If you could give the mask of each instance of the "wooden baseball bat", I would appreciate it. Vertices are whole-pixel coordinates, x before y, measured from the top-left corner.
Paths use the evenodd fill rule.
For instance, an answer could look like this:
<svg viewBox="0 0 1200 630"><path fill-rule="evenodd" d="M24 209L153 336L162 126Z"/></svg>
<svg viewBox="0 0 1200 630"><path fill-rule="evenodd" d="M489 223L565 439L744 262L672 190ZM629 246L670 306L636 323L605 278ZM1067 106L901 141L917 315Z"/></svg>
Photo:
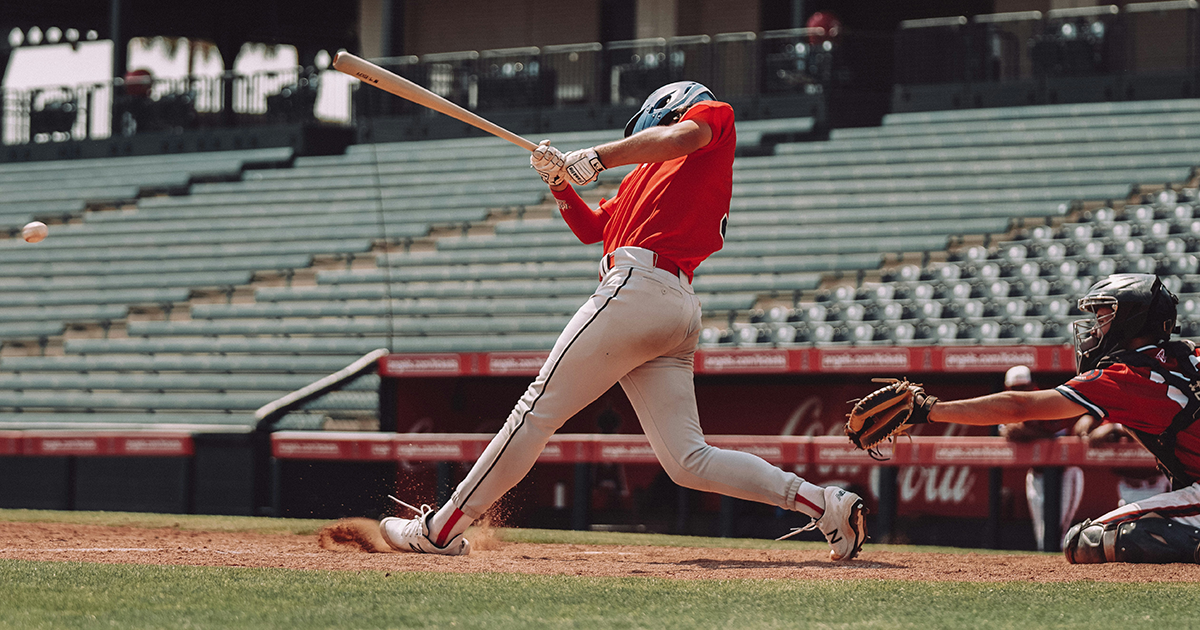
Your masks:
<svg viewBox="0 0 1200 630"><path fill-rule="evenodd" d="M415 103L447 115L519 146L529 151L536 149L538 145L487 120L404 78L352 54L343 51L337 53L332 64L333 68L373 86Z"/></svg>

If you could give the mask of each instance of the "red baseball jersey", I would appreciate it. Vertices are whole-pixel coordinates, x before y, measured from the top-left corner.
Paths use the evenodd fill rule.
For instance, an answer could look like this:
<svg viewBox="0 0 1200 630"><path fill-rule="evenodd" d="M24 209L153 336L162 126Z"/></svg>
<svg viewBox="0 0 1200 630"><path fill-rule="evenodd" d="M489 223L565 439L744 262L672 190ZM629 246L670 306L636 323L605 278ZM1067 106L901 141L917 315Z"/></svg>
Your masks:
<svg viewBox="0 0 1200 630"><path fill-rule="evenodd" d="M698 265L722 247L732 192L732 167L736 142L733 108L724 102L705 101L692 106L680 120L701 120L711 128L712 138L707 145L685 156L662 163L643 163L624 178L614 199L600 201L600 210L609 215L603 237L605 254L627 245L649 249L678 265L690 278Z"/></svg>
<svg viewBox="0 0 1200 630"><path fill-rule="evenodd" d="M1169 426L1176 414L1188 404L1186 396L1149 369L1132 367L1122 364L1116 364L1100 370L1093 370L1077 376L1057 388L1060 393L1088 409L1091 414L1105 422L1122 424L1133 429L1156 435L1163 433ZM1189 475L1200 478L1200 421L1178 435L1176 453ZM1168 370L1174 370L1177 364L1162 348L1153 345L1137 349L1142 353L1155 359ZM1200 357L1193 355L1193 364L1200 362Z"/></svg>

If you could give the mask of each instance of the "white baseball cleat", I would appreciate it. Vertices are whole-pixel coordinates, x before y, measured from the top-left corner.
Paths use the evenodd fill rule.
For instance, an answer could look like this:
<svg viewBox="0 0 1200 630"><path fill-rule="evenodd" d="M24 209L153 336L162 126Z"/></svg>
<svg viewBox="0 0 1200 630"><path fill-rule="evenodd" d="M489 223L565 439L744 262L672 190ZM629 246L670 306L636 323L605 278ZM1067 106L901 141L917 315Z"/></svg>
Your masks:
<svg viewBox="0 0 1200 630"><path fill-rule="evenodd" d="M460 534L455 536L443 546L437 546L429 536L428 519L432 516L433 508L427 504L417 508L392 497L388 497L419 514L415 519L405 519L394 517L386 517L380 521L380 531L385 541L393 548L399 551L448 555L468 555L470 551L470 543Z"/></svg>
<svg viewBox="0 0 1200 630"><path fill-rule="evenodd" d="M831 547L830 558L835 561L852 559L858 554L867 538L867 534L863 516L865 510L861 496L837 487L829 486L824 489L825 499L825 509L821 518L815 519L806 526L794 529L789 533L776 540L783 540L803 531L818 529L825 536Z"/></svg>

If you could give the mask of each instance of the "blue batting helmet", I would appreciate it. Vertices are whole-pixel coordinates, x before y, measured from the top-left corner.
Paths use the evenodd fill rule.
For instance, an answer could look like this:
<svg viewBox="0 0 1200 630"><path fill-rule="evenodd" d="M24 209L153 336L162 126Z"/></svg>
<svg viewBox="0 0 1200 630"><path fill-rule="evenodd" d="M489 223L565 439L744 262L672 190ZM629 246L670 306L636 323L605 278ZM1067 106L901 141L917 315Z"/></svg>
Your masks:
<svg viewBox="0 0 1200 630"><path fill-rule="evenodd" d="M717 99L710 90L700 83L689 81L680 81L663 86L652 93L643 104L639 112L632 117L626 126L624 134L626 138L651 126L669 125L679 120L689 107L699 102Z"/></svg>

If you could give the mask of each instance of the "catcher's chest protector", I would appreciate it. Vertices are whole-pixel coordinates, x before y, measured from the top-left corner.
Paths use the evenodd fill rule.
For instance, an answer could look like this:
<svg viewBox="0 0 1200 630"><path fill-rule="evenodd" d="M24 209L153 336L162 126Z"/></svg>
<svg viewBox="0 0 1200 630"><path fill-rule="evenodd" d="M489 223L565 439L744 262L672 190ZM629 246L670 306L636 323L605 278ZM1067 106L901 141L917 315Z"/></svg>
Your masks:
<svg viewBox="0 0 1200 630"><path fill-rule="evenodd" d="M1111 355L1101 362L1102 367L1118 363L1136 367L1148 368L1186 397L1187 403L1173 419L1166 431L1157 435L1133 429L1129 429L1136 440L1155 456L1159 470L1170 478L1175 491L1197 482L1197 478L1189 475L1176 453L1177 436L1200 418L1200 373L1190 360L1195 354L1195 345L1187 341L1175 341L1163 345L1164 350L1176 360L1178 372L1168 370L1160 363L1139 352L1125 350Z"/></svg>

